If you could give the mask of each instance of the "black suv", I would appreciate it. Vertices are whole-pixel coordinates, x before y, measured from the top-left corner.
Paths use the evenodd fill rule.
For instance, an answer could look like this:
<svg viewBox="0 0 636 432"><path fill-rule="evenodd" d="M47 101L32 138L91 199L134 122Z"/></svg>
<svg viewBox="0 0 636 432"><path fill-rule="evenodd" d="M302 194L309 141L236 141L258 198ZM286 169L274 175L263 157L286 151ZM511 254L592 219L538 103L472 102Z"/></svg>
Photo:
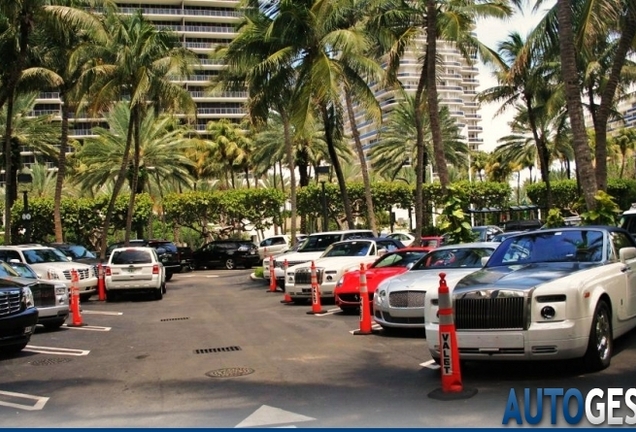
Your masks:
<svg viewBox="0 0 636 432"><path fill-rule="evenodd" d="M39 314L34 304L34 298L29 286L32 282L27 282L5 278L0 278L0 353L5 353L12 354L20 351L26 346L29 341L37 323Z"/></svg>
<svg viewBox="0 0 636 432"><path fill-rule="evenodd" d="M181 263L177 246L173 242L166 240L158 240L137 239L129 241L129 246L136 246L151 247L156 249L159 260L162 262L166 272L166 281L170 281L173 275L173 274L181 272ZM108 246L107 255L110 256L111 252L116 248L124 247L124 242L119 242Z"/></svg>
<svg viewBox="0 0 636 432"><path fill-rule="evenodd" d="M195 269L218 267L224 267L231 270L239 266L246 268L250 268L259 264L260 260L258 252L258 247L250 241L232 240L217 240L208 243L193 252L193 264Z"/></svg>

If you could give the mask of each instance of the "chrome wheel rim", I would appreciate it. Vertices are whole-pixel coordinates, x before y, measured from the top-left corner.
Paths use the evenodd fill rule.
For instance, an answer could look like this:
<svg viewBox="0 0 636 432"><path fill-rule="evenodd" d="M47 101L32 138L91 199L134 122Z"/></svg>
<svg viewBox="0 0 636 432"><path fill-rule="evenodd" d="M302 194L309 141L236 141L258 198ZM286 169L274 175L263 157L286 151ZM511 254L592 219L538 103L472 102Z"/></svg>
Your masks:
<svg viewBox="0 0 636 432"><path fill-rule="evenodd" d="M232 269L234 268L234 264L233 260L229 259L226 262L226 268L228 269Z"/></svg>
<svg viewBox="0 0 636 432"><path fill-rule="evenodd" d="M602 309L597 312L595 334L596 332L596 342L597 352L600 360L605 360L609 357L610 344L610 340L611 336L609 318L606 311Z"/></svg>

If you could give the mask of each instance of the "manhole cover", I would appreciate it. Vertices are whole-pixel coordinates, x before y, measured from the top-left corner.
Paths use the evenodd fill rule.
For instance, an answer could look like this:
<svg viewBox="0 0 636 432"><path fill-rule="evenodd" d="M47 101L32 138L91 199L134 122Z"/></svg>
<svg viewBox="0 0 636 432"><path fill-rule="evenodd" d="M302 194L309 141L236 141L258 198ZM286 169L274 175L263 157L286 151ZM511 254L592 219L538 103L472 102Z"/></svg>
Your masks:
<svg viewBox="0 0 636 432"><path fill-rule="evenodd" d="M167 318L159 320L162 322L170 321L174 321L189 320L189 317L179 317L177 318Z"/></svg>
<svg viewBox="0 0 636 432"><path fill-rule="evenodd" d="M73 359L65 358L44 358L46 359L41 359L30 362L31 365L38 366L46 366L61 363L66 363L71 361Z"/></svg>
<svg viewBox="0 0 636 432"><path fill-rule="evenodd" d="M195 355L196 354L206 354L213 353L226 352L239 351L242 349L238 346L230 346L228 347L210 348L202 349L198 349L194 350Z"/></svg>
<svg viewBox="0 0 636 432"><path fill-rule="evenodd" d="M248 375L254 373L255 371L254 369L241 367L237 367L233 368L226 368L209 371L205 375L212 378L217 378L236 377Z"/></svg>

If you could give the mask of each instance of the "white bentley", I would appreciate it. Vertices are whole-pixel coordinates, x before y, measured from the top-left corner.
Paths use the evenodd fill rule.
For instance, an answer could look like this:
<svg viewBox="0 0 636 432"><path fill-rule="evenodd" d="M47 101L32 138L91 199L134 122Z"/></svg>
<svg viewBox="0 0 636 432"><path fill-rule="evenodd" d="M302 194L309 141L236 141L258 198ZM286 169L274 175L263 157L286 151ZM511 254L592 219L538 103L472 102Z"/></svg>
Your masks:
<svg viewBox="0 0 636 432"><path fill-rule="evenodd" d="M528 232L506 239L490 258L484 268L461 279L451 292L458 347L462 360L503 360L582 359L587 370L600 370L609 366L613 349L613 340L636 326L636 243L627 231L614 227L573 227ZM439 359L438 294L434 293L426 298L426 330L430 352L434 359Z"/></svg>
<svg viewBox="0 0 636 432"><path fill-rule="evenodd" d="M394 328L424 328L424 305L427 292L437 291L440 281L439 273L445 272L447 284L452 285L462 277L475 271L482 267L482 258L490 256L497 247L496 243L482 242L484 243L471 243L443 246L431 251L414 264L407 272L389 278L381 282L375 291L373 308L375 321L386 330Z"/></svg>
<svg viewBox="0 0 636 432"><path fill-rule="evenodd" d="M321 298L333 298L335 286L344 273L359 269L362 263L369 265L384 253L399 249L404 246L401 242L391 239L384 238L382 239L360 239L337 242L330 245L319 258L313 261L316 268L317 282L319 286ZM286 276L285 290L294 301L307 300L311 298L311 261L288 268Z"/></svg>

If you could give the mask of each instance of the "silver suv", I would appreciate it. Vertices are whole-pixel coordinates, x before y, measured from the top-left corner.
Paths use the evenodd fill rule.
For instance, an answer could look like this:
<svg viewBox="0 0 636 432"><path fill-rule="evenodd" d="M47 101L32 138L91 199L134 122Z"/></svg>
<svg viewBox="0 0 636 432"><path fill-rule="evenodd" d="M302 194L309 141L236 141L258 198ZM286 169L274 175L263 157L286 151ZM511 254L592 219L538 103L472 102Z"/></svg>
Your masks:
<svg viewBox="0 0 636 432"><path fill-rule="evenodd" d="M71 286L71 271L75 269L78 273L79 279L78 285L80 292L80 297L81 301L86 301L97 292L97 278L95 272L94 267L90 265L71 261L60 251L54 248L44 246L37 244L26 244L28 245L0 246L0 260L7 262L16 261L28 264L34 269L40 279L63 282L69 290Z"/></svg>

